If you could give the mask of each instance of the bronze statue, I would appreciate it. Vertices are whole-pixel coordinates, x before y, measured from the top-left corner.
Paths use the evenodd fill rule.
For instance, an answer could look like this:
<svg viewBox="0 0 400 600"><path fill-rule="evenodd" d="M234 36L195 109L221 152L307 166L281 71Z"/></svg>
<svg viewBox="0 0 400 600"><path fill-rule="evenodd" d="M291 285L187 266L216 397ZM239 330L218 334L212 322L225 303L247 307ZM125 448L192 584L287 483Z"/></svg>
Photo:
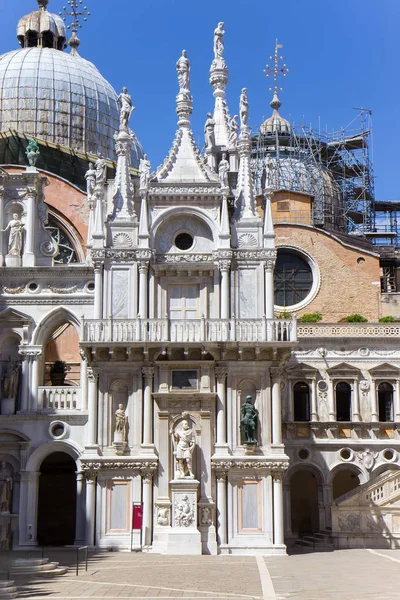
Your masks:
<svg viewBox="0 0 400 600"><path fill-rule="evenodd" d="M251 396L248 395L244 403L241 408L240 429L241 430L242 442L244 444L249 444L253 445L257 444L257 436L258 414L258 410L254 407Z"/></svg>

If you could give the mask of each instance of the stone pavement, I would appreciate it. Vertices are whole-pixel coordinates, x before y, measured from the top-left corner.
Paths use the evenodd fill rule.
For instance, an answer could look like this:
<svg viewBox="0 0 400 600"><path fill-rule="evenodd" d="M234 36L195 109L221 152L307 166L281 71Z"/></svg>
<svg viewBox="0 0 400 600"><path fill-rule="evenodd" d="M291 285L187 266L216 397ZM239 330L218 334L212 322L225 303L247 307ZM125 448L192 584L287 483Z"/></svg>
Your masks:
<svg viewBox="0 0 400 600"><path fill-rule="evenodd" d="M83 562L77 577L73 568L75 552L46 551L45 556L69 565L71 569L68 575L48 580L24 579L16 580L17 585L21 586L21 597L31 600L115 599L130 598L147 600L165 598L170 599L190 598L207 600L400 600L400 550L372 550L361 549L330 552L310 553L276 557L222 556L170 556L142 553L97 553L90 557L88 573L84 571ZM11 553L6 557L0 554L0 572L10 557L16 557Z"/></svg>

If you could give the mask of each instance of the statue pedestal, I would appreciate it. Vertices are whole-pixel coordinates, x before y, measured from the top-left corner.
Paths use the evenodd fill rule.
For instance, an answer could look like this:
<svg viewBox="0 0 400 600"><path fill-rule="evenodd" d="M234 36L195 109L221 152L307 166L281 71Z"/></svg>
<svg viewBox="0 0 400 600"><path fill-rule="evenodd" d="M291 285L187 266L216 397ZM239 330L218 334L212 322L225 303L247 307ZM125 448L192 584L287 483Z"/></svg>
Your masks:
<svg viewBox="0 0 400 600"><path fill-rule="evenodd" d="M115 452L115 454L119 456L123 455L126 450L127 446L127 443L124 438L124 433L119 431L115 431L114 434L113 445Z"/></svg>
<svg viewBox="0 0 400 600"><path fill-rule="evenodd" d="M10 255L7 254L5 258L5 263L7 267L20 267L22 263L21 261L21 257L20 256Z"/></svg>
<svg viewBox="0 0 400 600"><path fill-rule="evenodd" d="M197 509L199 480L189 479L170 480L172 500L172 518L171 527L168 532L167 553L171 554L186 555L202 555L202 549L201 534L197 527L198 520Z"/></svg>
<svg viewBox="0 0 400 600"><path fill-rule="evenodd" d="M1 415L11 415L15 414L16 404L16 399L14 398L3 398L1 401Z"/></svg>

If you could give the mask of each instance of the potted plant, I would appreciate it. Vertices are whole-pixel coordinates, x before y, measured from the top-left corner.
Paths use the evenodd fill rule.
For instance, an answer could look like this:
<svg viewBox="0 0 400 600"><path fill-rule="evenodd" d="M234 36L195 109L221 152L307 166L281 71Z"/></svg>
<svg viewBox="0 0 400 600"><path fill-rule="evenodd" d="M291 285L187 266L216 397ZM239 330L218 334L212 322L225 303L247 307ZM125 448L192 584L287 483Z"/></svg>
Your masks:
<svg viewBox="0 0 400 600"><path fill-rule="evenodd" d="M51 382L53 386L60 386L64 385L66 374L69 369L66 362L58 360L54 362L50 369L50 376Z"/></svg>

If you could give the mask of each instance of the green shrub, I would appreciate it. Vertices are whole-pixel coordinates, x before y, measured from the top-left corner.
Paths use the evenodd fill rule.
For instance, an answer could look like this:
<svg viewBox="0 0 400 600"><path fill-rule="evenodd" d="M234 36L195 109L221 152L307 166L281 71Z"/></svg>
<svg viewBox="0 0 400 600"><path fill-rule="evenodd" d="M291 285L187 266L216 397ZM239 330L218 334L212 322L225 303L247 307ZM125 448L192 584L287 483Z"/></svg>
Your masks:
<svg viewBox="0 0 400 600"><path fill-rule="evenodd" d="M292 314L286 311L282 311L276 315L276 318L281 319L288 319L292 318Z"/></svg>
<svg viewBox="0 0 400 600"><path fill-rule="evenodd" d="M343 319L344 322L353 323L362 322L366 322L369 320L368 319L359 314L353 314L348 316Z"/></svg>
<svg viewBox="0 0 400 600"><path fill-rule="evenodd" d="M387 316L379 318L379 322L381 323L394 322L396 321L394 317L392 316Z"/></svg>
<svg viewBox="0 0 400 600"><path fill-rule="evenodd" d="M318 322L322 320L322 314L317 312L315 313L308 313L304 314L298 319L300 322L309 323L313 323Z"/></svg>

